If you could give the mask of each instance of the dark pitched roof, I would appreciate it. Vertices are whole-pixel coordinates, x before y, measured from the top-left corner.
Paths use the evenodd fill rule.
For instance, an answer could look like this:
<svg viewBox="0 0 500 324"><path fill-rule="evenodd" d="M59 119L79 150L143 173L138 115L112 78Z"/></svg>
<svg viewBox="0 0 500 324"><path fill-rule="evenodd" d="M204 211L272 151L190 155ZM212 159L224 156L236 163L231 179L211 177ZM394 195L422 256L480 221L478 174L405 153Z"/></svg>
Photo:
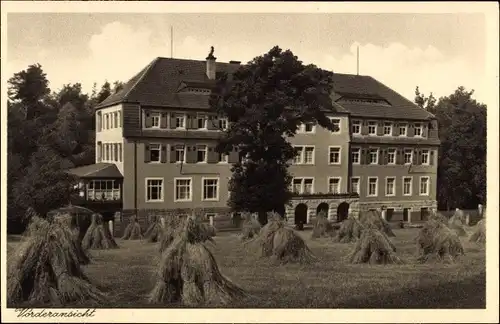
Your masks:
<svg viewBox="0 0 500 324"><path fill-rule="evenodd" d="M177 93L180 82L189 80L206 85L210 84L211 80L206 76L206 61L191 60L183 59L172 59L159 57L152 61L148 66L126 83L123 89L117 93L110 96L96 107L101 108L121 102L136 102L146 106L157 106L187 108L208 108L208 97L194 94ZM238 64L233 64L216 62L216 71L221 72L233 73L241 66Z"/></svg>
<svg viewBox="0 0 500 324"><path fill-rule="evenodd" d="M126 83L122 90L106 98L97 108L101 108L122 102L137 102L144 106L154 106L178 108L207 109L209 105L209 97L193 93L178 91L183 82L186 86L198 88L210 88L215 81L209 79L206 74L206 61L164 58L159 57L154 60L140 72ZM337 102L336 108L340 112L347 112L355 116L378 118L411 119L423 120L433 118L434 116L370 76L365 76L333 73L333 90L332 99ZM231 74L235 72L241 65L216 62L216 71ZM345 102L337 101L344 98L382 100L387 101L390 105L382 104L378 105L373 103L365 104L361 102Z"/></svg>
<svg viewBox="0 0 500 324"><path fill-rule="evenodd" d="M123 176L116 166L115 164L109 163L99 163L95 164L87 165L71 169L66 171L67 172L76 176L80 178L122 178Z"/></svg>
<svg viewBox="0 0 500 324"><path fill-rule="evenodd" d="M419 107L412 102L375 79L369 76L342 74L334 73L333 78L333 89L335 93L335 97L337 101L343 98L360 99L382 99L388 102L390 105L355 102L350 103L342 102L337 102L345 108L354 116L381 118L408 119L417 119L422 120L434 118L434 115Z"/></svg>

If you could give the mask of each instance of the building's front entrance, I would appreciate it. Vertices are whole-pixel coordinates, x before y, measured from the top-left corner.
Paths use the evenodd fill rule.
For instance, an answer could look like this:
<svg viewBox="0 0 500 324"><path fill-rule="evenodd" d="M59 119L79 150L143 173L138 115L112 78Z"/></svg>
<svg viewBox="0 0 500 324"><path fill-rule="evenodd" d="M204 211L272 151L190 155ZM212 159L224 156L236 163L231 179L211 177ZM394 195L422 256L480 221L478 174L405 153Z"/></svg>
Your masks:
<svg viewBox="0 0 500 324"><path fill-rule="evenodd" d="M409 208L404 208L403 211L403 220L404 222L408 222L409 220L409 212L410 214Z"/></svg>
<svg viewBox="0 0 500 324"><path fill-rule="evenodd" d="M300 203L302 204L298 204L295 209L295 224L307 224L307 216L308 208L306 204Z"/></svg>
<svg viewBox="0 0 500 324"><path fill-rule="evenodd" d="M338 205L337 212L337 221L340 222L341 222L348 218L349 214L349 204L346 202L342 202L342 203Z"/></svg>

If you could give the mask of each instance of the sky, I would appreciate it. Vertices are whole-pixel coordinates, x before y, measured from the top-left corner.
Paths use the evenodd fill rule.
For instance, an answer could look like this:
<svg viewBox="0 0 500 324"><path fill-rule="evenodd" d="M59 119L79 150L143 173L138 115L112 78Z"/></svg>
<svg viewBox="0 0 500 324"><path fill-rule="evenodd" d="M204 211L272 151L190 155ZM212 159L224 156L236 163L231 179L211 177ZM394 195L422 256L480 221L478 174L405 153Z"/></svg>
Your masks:
<svg viewBox="0 0 500 324"><path fill-rule="evenodd" d="M88 13L9 13L7 19L7 71L9 77L35 63L40 63L49 78L51 90L58 90L63 84L80 82L86 92L90 92L94 83L100 85L105 81L127 81L155 58L171 56L171 25L173 29L173 57L204 60L213 45L218 62L233 60L245 62L277 45L284 49L290 49L305 63L311 63L334 72L356 74L356 50L359 45L359 74L372 76L413 101L416 85L425 94L433 92L436 97L450 95L459 85L475 91L475 99L485 100L486 84L486 25L484 15L479 13L439 14L361 14L331 13L307 14L191 13L168 14Z"/></svg>

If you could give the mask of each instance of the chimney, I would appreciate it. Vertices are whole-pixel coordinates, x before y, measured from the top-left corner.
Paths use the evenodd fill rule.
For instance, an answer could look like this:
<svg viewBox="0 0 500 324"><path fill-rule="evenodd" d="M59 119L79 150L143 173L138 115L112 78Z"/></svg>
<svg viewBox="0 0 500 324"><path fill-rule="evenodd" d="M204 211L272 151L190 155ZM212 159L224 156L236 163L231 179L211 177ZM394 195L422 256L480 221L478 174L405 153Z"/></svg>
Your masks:
<svg viewBox="0 0 500 324"><path fill-rule="evenodd" d="M214 48L215 47L211 46L211 50L207 57L206 58L206 73L208 78L212 80L214 80L216 76L216 58L213 54L214 52Z"/></svg>

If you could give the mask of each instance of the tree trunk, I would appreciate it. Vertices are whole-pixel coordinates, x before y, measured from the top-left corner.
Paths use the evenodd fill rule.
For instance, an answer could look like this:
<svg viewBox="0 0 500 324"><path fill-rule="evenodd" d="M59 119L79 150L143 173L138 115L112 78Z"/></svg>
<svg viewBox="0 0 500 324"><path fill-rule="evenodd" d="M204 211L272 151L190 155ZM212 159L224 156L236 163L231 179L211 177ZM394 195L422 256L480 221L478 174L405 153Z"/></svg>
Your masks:
<svg viewBox="0 0 500 324"><path fill-rule="evenodd" d="M267 212L263 211L259 211L261 212L258 212L258 220L261 225L261 226L265 226L268 223Z"/></svg>

